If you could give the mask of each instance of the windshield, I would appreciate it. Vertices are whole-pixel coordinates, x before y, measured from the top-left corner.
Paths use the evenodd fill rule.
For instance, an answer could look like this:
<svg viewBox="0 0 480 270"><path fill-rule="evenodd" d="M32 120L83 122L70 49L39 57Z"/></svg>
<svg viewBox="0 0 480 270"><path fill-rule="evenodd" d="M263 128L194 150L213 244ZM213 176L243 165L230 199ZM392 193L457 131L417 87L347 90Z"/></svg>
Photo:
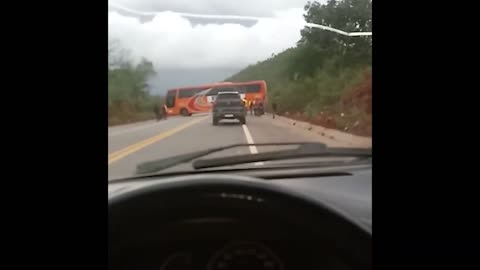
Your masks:
<svg viewBox="0 0 480 270"><path fill-rule="evenodd" d="M108 55L108 162L109 180L134 176L139 165L148 162L235 144L247 144L309 142L322 143L329 147L370 148L372 144L372 0L310 1L305 0L273 1L266 0L226 1L207 0L185 1L157 1L109 0L108 21L109 32ZM251 145L231 148L209 154L200 158L214 158L232 156L251 155L294 148L283 145L257 146ZM302 164L304 159L295 158L295 152L289 160L224 165L221 169L238 168L254 168ZM172 172L195 171L192 160L158 172ZM309 161L320 166L331 158L309 156ZM334 159L348 160L352 157L339 157Z"/></svg>

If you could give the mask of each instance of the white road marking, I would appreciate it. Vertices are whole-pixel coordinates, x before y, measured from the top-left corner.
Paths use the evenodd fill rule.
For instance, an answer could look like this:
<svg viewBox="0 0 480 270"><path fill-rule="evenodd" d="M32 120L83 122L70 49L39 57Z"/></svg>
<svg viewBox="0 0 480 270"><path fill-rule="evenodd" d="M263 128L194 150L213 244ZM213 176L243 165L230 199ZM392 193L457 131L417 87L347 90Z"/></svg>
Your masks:
<svg viewBox="0 0 480 270"><path fill-rule="evenodd" d="M246 139L248 144L254 144L254 142L250 132L248 128L245 124L242 124L242 127L245 134ZM250 149L251 154L258 154L258 150L257 150L256 146L249 146L249 151ZM263 165L263 162L256 162L255 165Z"/></svg>

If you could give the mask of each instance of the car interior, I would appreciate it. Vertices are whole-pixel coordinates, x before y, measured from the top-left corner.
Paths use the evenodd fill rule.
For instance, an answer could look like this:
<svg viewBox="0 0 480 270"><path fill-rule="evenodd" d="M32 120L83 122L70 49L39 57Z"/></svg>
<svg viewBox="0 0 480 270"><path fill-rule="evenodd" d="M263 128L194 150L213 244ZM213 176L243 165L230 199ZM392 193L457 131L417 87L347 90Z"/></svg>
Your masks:
<svg viewBox="0 0 480 270"><path fill-rule="evenodd" d="M156 176L110 184L109 191L109 269L306 269L371 269L371 169L371 165L340 166L326 170L318 167L304 168L249 170L249 173L220 171L179 176Z"/></svg>

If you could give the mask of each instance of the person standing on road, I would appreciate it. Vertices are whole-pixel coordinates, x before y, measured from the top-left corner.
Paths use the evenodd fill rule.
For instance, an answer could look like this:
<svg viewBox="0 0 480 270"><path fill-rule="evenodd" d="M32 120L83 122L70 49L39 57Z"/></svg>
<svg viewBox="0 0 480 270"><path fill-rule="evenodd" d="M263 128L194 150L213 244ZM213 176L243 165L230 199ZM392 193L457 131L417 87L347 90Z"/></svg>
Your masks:
<svg viewBox="0 0 480 270"><path fill-rule="evenodd" d="M157 121L160 121L161 118L160 113L160 109L158 104L156 103L155 102L154 108L154 112L156 116Z"/></svg>
<svg viewBox="0 0 480 270"><path fill-rule="evenodd" d="M277 105L275 101L272 103L272 109L273 119L275 119L276 112L277 110Z"/></svg>
<svg viewBox="0 0 480 270"><path fill-rule="evenodd" d="M258 105L257 106L258 114L259 116L264 114L264 109L263 102L261 100L257 100L256 104L257 103Z"/></svg>
<svg viewBox="0 0 480 270"><path fill-rule="evenodd" d="M249 108L250 110L250 114L253 115L254 107L254 100L250 100Z"/></svg>
<svg viewBox="0 0 480 270"><path fill-rule="evenodd" d="M168 115L167 111L167 107L166 104L163 104L162 108L163 114L163 119L166 120L167 120L167 113Z"/></svg>

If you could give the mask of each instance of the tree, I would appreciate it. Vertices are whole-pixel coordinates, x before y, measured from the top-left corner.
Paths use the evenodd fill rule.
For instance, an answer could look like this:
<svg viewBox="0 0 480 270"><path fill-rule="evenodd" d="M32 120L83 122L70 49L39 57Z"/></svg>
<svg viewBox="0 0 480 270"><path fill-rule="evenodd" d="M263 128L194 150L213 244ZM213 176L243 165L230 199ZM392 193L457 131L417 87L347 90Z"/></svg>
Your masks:
<svg viewBox="0 0 480 270"><path fill-rule="evenodd" d="M327 31L321 29L305 27L301 32L302 37L298 44L304 47L308 54L315 54L325 56L340 56L339 63L342 66L371 64L371 52L372 42L371 37L350 37ZM330 0L325 4L321 4L317 2L308 2L305 8L306 13L304 17L307 22L315 23L328 26L348 32L368 32L372 31L372 0L344 0L342 1Z"/></svg>
<svg viewBox="0 0 480 270"><path fill-rule="evenodd" d="M306 27L301 32L301 39L295 48L288 49L254 65L249 66L226 80L231 81L265 80L267 82L269 99L278 101L282 111L306 113L311 116L327 111L331 112L338 110L341 99L344 94L352 89L365 78L365 72L371 68L371 37L350 37L324 30ZM371 0L347 0L339 1L331 0L324 4L316 2L309 2L305 7L306 12L305 17L306 21L336 28L347 32L370 31L372 26L371 11Z"/></svg>
<svg viewBox="0 0 480 270"><path fill-rule="evenodd" d="M119 41L115 39L109 39L108 46L108 55L109 69L112 68L118 68L127 65L129 65L130 61L130 51L122 47Z"/></svg>
<svg viewBox="0 0 480 270"><path fill-rule="evenodd" d="M109 114L112 108L115 113L125 113L126 110L131 111L139 111L146 108L145 104L149 104L151 97L149 91L148 80L155 72L153 64L146 59L142 59L137 65L133 65L129 55L129 51L123 48L118 40L109 40L108 57L109 57L108 80L108 88Z"/></svg>

